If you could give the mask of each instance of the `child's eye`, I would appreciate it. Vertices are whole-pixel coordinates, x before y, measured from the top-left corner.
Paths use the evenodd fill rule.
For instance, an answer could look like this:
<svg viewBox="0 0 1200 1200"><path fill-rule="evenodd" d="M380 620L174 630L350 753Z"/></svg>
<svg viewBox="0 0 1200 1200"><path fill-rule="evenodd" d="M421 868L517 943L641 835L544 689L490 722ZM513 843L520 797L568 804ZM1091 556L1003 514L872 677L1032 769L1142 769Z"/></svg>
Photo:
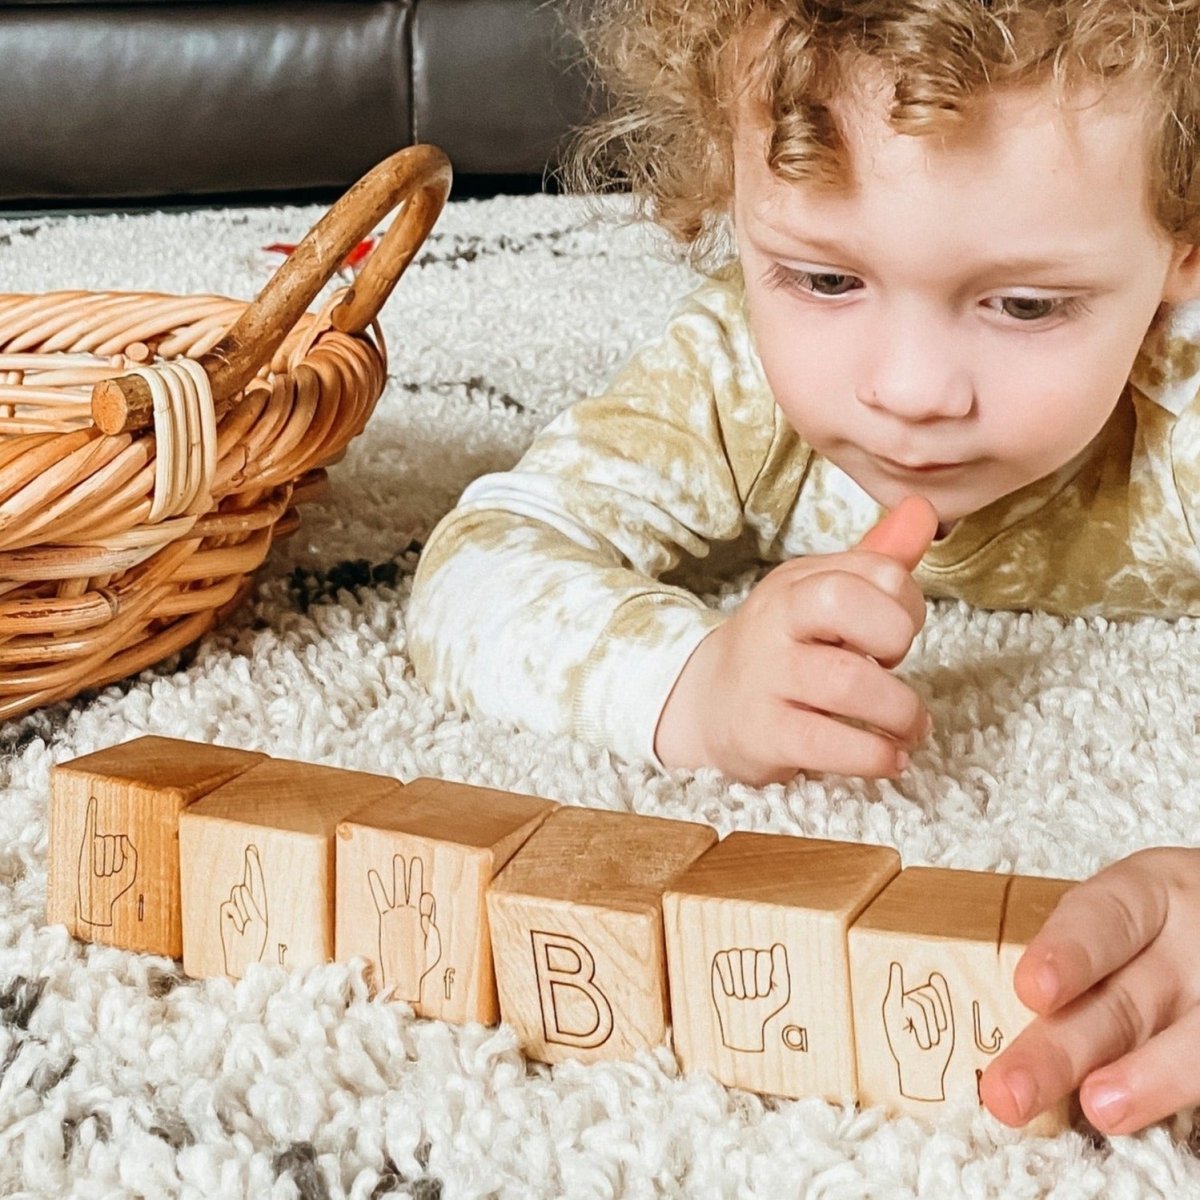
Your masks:
<svg viewBox="0 0 1200 1200"><path fill-rule="evenodd" d="M1079 315L1087 311L1087 307L1080 297L1050 298L1022 297L999 297L1002 310L1008 315L1023 323L1030 323L1052 317L1068 318Z"/></svg>
<svg viewBox="0 0 1200 1200"><path fill-rule="evenodd" d="M861 281L852 275L828 272L823 273L807 272L784 267L780 264L773 263L764 280L769 288L779 288L823 296L842 296L855 289L851 285L861 285Z"/></svg>
<svg viewBox="0 0 1200 1200"><path fill-rule="evenodd" d="M803 273L803 278L808 281L810 287L816 294L836 296L845 294L855 288L860 282L850 275L834 273Z"/></svg>
<svg viewBox="0 0 1200 1200"><path fill-rule="evenodd" d="M1027 297L1003 297L1001 301L1002 311L1020 320L1033 320L1042 319L1054 313L1055 309L1055 302L1051 299Z"/></svg>

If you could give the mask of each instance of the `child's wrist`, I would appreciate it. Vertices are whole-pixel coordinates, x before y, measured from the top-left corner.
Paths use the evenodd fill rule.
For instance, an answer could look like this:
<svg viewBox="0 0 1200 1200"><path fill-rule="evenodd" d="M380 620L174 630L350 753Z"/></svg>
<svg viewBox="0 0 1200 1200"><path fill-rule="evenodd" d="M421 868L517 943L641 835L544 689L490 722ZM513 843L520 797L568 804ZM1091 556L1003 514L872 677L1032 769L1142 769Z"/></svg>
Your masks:
<svg viewBox="0 0 1200 1200"><path fill-rule="evenodd" d="M682 720L676 722L668 718L664 708L664 717L660 722L655 741L655 754L665 769L693 769L710 763L703 746L703 740L688 731L689 722Z"/></svg>
<svg viewBox="0 0 1200 1200"><path fill-rule="evenodd" d="M707 655L705 648L711 649L712 634L701 641L685 665L671 690L660 714L654 738L654 752L665 769L691 768L716 764L706 737L706 714L704 710L704 698L711 693L702 678Z"/></svg>

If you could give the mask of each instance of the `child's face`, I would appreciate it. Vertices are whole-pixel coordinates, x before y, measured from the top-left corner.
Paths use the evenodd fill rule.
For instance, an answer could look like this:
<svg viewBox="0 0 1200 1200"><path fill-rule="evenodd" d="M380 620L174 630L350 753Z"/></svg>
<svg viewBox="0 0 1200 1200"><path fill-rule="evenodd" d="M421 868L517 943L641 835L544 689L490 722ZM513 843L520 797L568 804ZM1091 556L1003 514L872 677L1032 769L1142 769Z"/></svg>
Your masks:
<svg viewBox="0 0 1200 1200"><path fill-rule="evenodd" d="M1186 299L1188 247L1174 247L1154 222L1147 204L1144 111L1110 96L1078 115L1056 109L1050 91L1043 88L989 97L983 122L951 142L900 135L885 124L882 90L839 107L850 146L854 188L844 195L777 180L764 163L765 128L743 107L736 140L733 214L754 339L777 401L799 434L888 508L913 491L928 496L943 522L952 521L1059 468L1081 451L1103 426L1122 392L1136 353L1160 303ZM934 470L914 470L929 464L959 464Z"/></svg>

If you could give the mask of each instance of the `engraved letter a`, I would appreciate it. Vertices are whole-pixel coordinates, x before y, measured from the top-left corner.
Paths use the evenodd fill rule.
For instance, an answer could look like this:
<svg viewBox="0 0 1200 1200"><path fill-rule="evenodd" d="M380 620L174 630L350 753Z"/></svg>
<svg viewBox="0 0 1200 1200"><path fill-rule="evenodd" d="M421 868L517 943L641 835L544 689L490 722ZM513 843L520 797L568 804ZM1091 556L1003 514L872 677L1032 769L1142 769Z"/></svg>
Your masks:
<svg viewBox="0 0 1200 1200"><path fill-rule="evenodd" d="M610 1003L594 981L595 961L587 947L570 935L532 930L531 934L536 976L546 1041L585 1049L601 1046L610 1036L613 1029L613 1016Z"/></svg>

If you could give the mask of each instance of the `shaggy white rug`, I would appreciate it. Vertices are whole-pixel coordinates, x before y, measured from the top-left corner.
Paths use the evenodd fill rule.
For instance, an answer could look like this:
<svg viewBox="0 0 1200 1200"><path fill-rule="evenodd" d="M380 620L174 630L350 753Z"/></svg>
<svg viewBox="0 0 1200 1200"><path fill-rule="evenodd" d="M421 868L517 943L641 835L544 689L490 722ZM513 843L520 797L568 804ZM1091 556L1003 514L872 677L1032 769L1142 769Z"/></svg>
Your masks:
<svg viewBox="0 0 1200 1200"><path fill-rule="evenodd" d="M50 764L151 731L410 779L423 773L611 809L709 821L720 830L765 830L894 844L907 863L1081 877L1140 846L1195 842L1200 795L1195 779L1200 629L1195 621L1070 621L938 605L901 671L931 700L938 730L898 784L823 778L759 790L730 784L713 772L664 776L567 739L548 740L441 709L415 681L405 651L405 605L421 539L476 474L510 465L553 412L601 384L693 281L657 257L651 231L591 224L580 201L531 196L452 204L384 312L392 375L376 416L333 473L329 499L308 508L299 534L275 547L252 600L194 653L123 684L0 727L0 1156L0 1193L10 1196L369 1197L1081 1197L1200 1196L1200 1158L1166 1127L1107 1143L1084 1132L1030 1140L971 1110L931 1132L915 1122L809 1102L771 1102L681 1074L667 1046L627 1064L549 1068L524 1063L510 1031L415 1020L403 1005L372 1002L359 972L338 964L295 974L262 965L240 983L185 981L172 961L75 943L43 919ZM116 288L254 295L279 260L261 246L299 239L320 208L0 220L3 289ZM735 604L750 580L711 590L712 603Z"/></svg>

